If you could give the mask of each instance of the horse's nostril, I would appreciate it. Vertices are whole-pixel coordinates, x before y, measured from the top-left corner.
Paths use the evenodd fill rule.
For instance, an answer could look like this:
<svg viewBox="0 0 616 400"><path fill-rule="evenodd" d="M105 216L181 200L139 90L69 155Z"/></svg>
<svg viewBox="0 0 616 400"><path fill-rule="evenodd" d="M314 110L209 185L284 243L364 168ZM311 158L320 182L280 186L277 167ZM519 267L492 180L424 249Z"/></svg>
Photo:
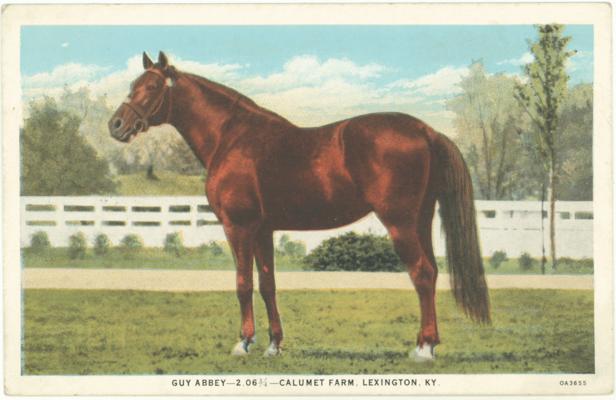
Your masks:
<svg viewBox="0 0 616 400"><path fill-rule="evenodd" d="M113 123L113 128L117 130L118 129L122 126L122 120L119 118L117 118Z"/></svg>
<svg viewBox="0 0 616 400"><path fill-rule="evenodd" d="M138 132L142 131L144 127L144 123L140 120L137 120L134 124L134 129Z"/></svg>

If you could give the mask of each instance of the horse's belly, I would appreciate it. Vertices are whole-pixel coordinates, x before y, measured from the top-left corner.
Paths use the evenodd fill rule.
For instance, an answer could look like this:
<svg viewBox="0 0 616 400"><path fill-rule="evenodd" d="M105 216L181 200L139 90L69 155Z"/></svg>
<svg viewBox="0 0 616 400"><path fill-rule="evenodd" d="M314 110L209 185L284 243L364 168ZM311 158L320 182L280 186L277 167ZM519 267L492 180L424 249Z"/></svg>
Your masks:
<svg viewBox="0 0 616 400"><path fill-rule="evenodd" d="M272 203L273 207L269 208L267 218L274 229L287 230L310 230L329 229L347 225L361 218L370 212L371 208L351 186L341 188L334 193L328 193L313 187L297 187L282 194Z"/></svg>

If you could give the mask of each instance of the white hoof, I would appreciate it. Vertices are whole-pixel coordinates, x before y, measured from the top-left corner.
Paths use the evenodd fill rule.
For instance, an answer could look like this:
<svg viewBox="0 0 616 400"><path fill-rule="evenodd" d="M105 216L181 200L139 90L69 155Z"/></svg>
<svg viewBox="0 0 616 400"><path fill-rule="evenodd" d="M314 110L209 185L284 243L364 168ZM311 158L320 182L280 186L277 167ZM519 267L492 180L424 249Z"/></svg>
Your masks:
<svg viewBox="0 0 616 400"><path fill-rule="evenodd" d="M411 359L416 362L425 362L434 361L435 355L434 346L430 344L426 343L421 346L417 346L410 354Z"/></svg>
<svg viewBox="0 0 616 400"><path fill-rule="evenodd" d="M245 340L241 340L236 344L231 352L231 355L236 356L245 356L249 354L249 348L252 343Z"/></svg>
<svg viewBox="0 0 616 400"><path fill-rule="evenodd" d="M271 342L267 349L265 351L263 355L265 357L273 357L281 355L281 351L280 347L273 342Z"/></svg>

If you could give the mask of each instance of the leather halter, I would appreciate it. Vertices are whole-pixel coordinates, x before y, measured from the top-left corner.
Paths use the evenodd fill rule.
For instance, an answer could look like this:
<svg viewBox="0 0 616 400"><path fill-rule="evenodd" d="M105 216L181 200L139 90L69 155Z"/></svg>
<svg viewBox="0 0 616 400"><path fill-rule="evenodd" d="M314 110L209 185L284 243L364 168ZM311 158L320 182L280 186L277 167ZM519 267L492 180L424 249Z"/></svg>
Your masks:
<svg viewBox="0 0 616 400"><path fill-rule="evenodd" d="M130 98L125 99L123 103L136 114L138 117L134 124L136 127L139 122L142 126L142 131L146 131L149 126L148 120L161 109L165 100L165 95L168 94L167 99L168 107L167 114L163 123L168 123L170 119L172 105L171 88L173 84L172 80L161 72L155 69L147 69L145 73L153 73L163 79L164 87L155 102L152 102L152 106L146 109L144 109L139 105L131 103Z"/></svg>

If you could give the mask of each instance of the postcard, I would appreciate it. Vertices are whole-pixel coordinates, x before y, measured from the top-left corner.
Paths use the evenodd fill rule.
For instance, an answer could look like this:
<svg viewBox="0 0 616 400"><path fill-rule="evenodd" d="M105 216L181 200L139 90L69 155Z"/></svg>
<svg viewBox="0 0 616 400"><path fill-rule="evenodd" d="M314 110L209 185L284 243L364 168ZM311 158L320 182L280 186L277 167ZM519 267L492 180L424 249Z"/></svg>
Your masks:
<svg viewBox="0 0 616 400"><path fill-rule="evenodd" d="M2 10L2 92L4 236L4 378L7 395L603 395L613 392L612 27L609 3L551 3L347 4L276 4L6 5Z"/></svg>

